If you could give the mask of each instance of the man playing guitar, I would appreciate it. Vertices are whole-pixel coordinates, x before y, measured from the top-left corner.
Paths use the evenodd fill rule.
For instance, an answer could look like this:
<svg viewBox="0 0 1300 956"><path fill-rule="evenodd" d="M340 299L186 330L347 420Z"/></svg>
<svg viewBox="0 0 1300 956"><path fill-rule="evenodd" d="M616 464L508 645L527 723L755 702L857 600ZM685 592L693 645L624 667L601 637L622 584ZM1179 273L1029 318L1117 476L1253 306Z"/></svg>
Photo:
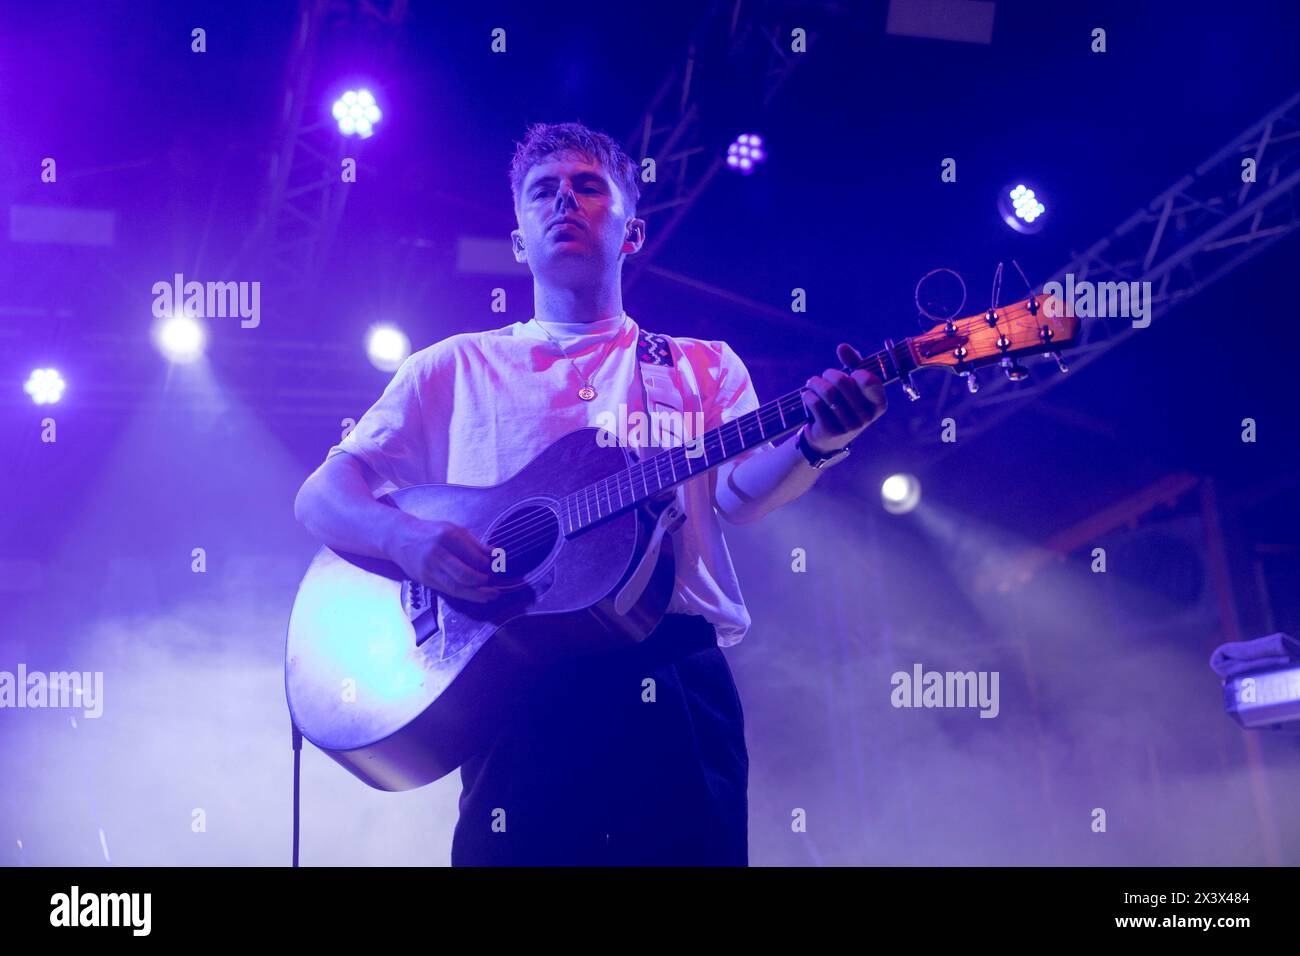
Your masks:
<svg viewBox="0 0 1300 956"><path fill-rule="evenodd" d="M452 865L747 865L747 758L740 700L721 649L742 639L750 624L719 522L751 522L809 490L826 464L884 412L886 401L879 377L832 368L808 380L804 400L813 420L791 441L764 444L683 484L687 518L671 535L677 562L673 597L661 623L643 642L607 655L577 659L547 673L485 750L463 764L460 812L452 847ZM576 123L534 125L517 149L509 172L518 227L511 235L515 258L529 266L534 282L534 317L499 329L451 336L409 357L377 401L302 486L295 503L296 518L329 548L392 561L411 578L444 595L482 603L496 597L492 556L484 542L453 522L425 520L375 500L387 490L436 482L485 487L504 481L556 438L609 416L646 411L636 353L642 330L622 309L621 266L646 240L635 164L610 137ZM725 342L673 337L664 349L698 386L706 430L755 410L760 404L743 362ZM851 369L863 360L851 345L839 346L840 365Z"/></svg>

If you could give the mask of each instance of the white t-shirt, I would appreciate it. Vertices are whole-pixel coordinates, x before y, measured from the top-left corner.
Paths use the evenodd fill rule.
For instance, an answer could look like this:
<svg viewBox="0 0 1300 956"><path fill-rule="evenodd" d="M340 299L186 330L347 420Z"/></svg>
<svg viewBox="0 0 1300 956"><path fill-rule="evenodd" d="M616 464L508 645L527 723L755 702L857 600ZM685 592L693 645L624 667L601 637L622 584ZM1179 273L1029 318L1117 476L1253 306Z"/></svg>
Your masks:
<svg viewBox="0 0 1300 956"><path fill-rule="evenodd" d="M441 483L487 486L507 480L552 443L575 429L618 421L621 402L626 421L645 411L645 397L637 370L638 325L625 314L592 323L545 323L546 331L533 319L490 331L456 334L416 353L399 368L382 395L328 456L347 452L364 461L382 480L372 489L377 494L416 484ZM687 518L673 534L677 579L668 612L700 614L715 626L722 647L738 643L751 625L716 511L715 487L741 459L773 449L768 442L683 484ZM675 365L688 361L698 387L705 431L757 409L760 403L743 362L725 342L673 337ZM598 393L589 403L577 397L582 380L545 331L558 339Z"/></svg>

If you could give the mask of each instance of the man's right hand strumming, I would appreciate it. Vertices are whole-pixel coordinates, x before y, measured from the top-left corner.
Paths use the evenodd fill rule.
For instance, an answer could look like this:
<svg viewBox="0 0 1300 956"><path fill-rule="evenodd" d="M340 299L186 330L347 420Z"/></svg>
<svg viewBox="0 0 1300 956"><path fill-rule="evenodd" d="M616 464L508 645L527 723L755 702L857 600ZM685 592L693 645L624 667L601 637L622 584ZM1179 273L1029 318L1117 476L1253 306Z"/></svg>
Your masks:
<svg viewBox="0 0 1300 956"><path fill-rule="evenodd" d="M491 554L487 547L466 528L448 521L422 519L401 512L402 518L395 523L384 545L387 556L401 567L408 576L442 594L479 602L490 601L499 596L491 571Z"/></svg>
<svg viewBox="0 0 1300 956"><path fill-rule="evenodd" d="M489 549L465 528L452 522L421 519L374 499L364 462L346 453L328 458L304 483L295 500L295 516L319 541L336 550L393 561L411 578L441 594L482 603L496 598L500 592L493 584Z"/></svg>

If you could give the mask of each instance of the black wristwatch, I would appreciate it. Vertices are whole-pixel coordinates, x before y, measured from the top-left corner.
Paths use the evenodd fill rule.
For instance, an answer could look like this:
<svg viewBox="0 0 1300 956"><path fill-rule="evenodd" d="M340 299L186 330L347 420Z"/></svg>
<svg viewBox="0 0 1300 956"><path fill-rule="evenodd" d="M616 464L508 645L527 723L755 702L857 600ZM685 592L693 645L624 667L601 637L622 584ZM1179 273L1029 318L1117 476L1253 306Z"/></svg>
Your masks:
<svg viewBox="0 0 1300 956"><path fill-rule="evenodd" d="M828 453L821 452L813 448L807 441L807 425L805 424L798 433L796 440L796 447L812 467L819 470L830 464L836 463L849 455L852 443Z"/></svg>

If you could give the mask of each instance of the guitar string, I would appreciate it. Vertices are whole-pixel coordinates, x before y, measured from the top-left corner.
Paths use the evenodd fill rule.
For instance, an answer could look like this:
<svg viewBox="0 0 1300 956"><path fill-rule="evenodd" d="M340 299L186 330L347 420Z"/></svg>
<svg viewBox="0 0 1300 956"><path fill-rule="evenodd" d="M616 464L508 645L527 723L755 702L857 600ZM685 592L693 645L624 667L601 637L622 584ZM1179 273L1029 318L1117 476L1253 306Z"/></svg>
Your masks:
<svg viewBox="0 0 1300 956"><path fill-rule="evenodd" d="M596 521L632 506L620 504L616 510L613 506L612 492L618 493L621 499L624 492L633 498L633 503L637 502L635 484L636 475L631 474L633 468L654 464L655 481L659 481L660 466L658 455L589 485L564 497L566 504L571 497L575 499L573 507L578 509L579 520L584 503L589 516L594 504L597 514ZM493 530L493 538L505 532L514 538L508 541L497 539L497 546L508 545L507 552L532 547L551 537L549 530L552 523L562 523L564 519L546 508L546 514L537 517L521 518ZM814 390L804 387L800 387L754 411L763 413L756 420L760 425L760 433L765 430L761 426L781 421L788 426L782 417L779 406L788 403L790 399ZM733 419L711 432L720 432L723 427L736 426L737 437L744 439L744 431L740 426L741 419ZM601 494L611 509L604 514L600 514ZM719 433L716 443L725 454L724 439ZM710 466L681 480L685 481L716 466ZM645 486L650 471L644 469L640 476ZM599 487L616 478L617 484L612 487ZM667 490L663 485L645 497ZM673 446L667 450L669 454L684 446ZM739 453L733 453L725 458L737 457ZM681 482L674 481L668 488ZM811 419L805 417L800 424ZM800 407L806 409L800 400ZM529 537L521 538L526 533ZM587 524L593 523L588 519Z"/></svg>
<svg viewBox="0 0 1300 956"><path fill-rule="evenodd" d="M598 520L628 507L621 502L625 491L637 502L636 478L640 477L642 485L649 489L647 481L651 472L645 468L654 462L654 475L656 483L660 481L662 466L658 454L631 467L604 478L564 497L566 517L570 506L577 509L576 513L581 521L581 509L585 506L590 519L591 506L595 506ZM552 522L563 523L563 518L548 510L546 515L525 519L521 518L494 530L495 535L507 534L502 543L515 548L529 548L551 536L549 531L538 536L538 532L548 530ZM777 418L781 418L781 409L789 400L804 392L812 392L805 385L754 411L759 415L755 420L762 434L765 430L762 425L774 424L774 411ZM728 425L736 425L736 436L744 442L744 430L741 426L742 419L733 419L719 428L718 444L725 453L725 440L720 432ZM879 363L884 352L879 352L858 367L865 367L873 359ZM606 504L611 510L601 515L602 495ZM661 484L655 493L646 492L646 498L665 490ZM614 493L619 494L620 505L614 508ZM669 468L672 468L671 449L669 449ZM633 473L633 468L639 467L642 471ZM680 484L673 480L673 485ZM708 446L706 437L706 451Z"/></svg>
<svg viewBox="0 0 1300 956"><path fill-rule="evenodd" d="M858 368L865 368L873 364L880 365L880 371L885 372L882 355L888 354L888 350L884 350L876 353L858 365ZM787 393L773 402L765 403L770 406L782 405L795 395L804 392L811 392L811 389L807 389L805 385L794 392ZM1032 315L1028 310L1015 311L1010 307L1000 314L1003 316L1009 315L1013 318L1018 315ZM607 479L602 479L590 486L587 494L598 494L602 489L595 488L594 484L602 484L609 480L614 479L614 476L608 476ZM759 419L761 425L767 424L772 413L770 409L763 412L763 418ZM918 336L913 339L914 342L923 343L929 341L937 341L939 336L928 339L923 336ZM620 480L620 486L632 486L634 489L634 476L627 475L630 469L623 472L623 476L628 476L629 481L627 485L622 485ZM976 323L976 321L985 321L982 319L966 319L971 323ZM737 419L723 424L725 425L734 424L741 419ZM573 497L585 492L574 492ZM738 436L742 437L740 429L737 429ZM780 410L777 410L777 415L780 415ZM958 329L964 331L970 329ZM947 333L941 333L944 337ZM763 411L760 407L757 411ZM618 490L616 488L609 490Z"/></svg>
<svg viewBox="0 0 1300 956"><path fill-rule="evenodd" d="M656 455L588 485L583 488L565 495L562 500L575 499L574 506L580 508L586 503L590 514L590 506L595 505L599 519L613 514L613 509L605 514L600 514L600 495L612 506L614 493L632 496L643 494L635 489L636 480L639 476L644 486L652 473L648 466L654 464L653 476L659 482L660 455ZM539 518L515 519L515 523L503 525L493 531L494 537L505 531L511 533L520 533L522 529L532 530L550 525L552 518L545 516ZM774 408L770 408L765 411L756 408L755 412L764 411L758 420L762 425L773 424L781 420L780 410ZM743 440L743 431L739 426L740 419L734 419L708 433L720 432L723 427L736 426L737 436ZM767 404L774 405L787 402L790 398L810 389L801 388ZM723 440L720 434L716 442L711 445L706 438L706 454L709 447L718 446L714 449L726 452ZM647 496L662 492L679 482L674 481L671 486L661 486ZM682 482L703 473L709 468L688 475ZM685 446L671 446L666 453L670 453ZM614 486L600 487L611 481L617 481ZM642 472L638 474L631 473L638 467L642 468ZM726 458L735 457L738 453L734 453ZM619 510L630 506L620 505ZM669 474L673 473L670 466Z"/></svg>
<svg viewBox="0 0 1300 956"><path fill-rule="evenodd" d="M644 468L652 462L656 462L655 479L659 481L657 455L597 481L563 497L566 505L570 498L574 498L574 507L580 508L586 503L589 516L592 503L596 506L597 520L614 514L612 493L618 493L621 499L625 489L632 496L636 496L635 481L638 475L633 473L633 469L641 467L640 478L645 486L648 473ZM534 542L544 541L549 535L537 536L536 532L548 529L555 519L562 525L564 519L548 509L544 516L517 519L494 530L494 536L504 533L514 539L507 542L498 540L498 546L507 543L511 546L507 550L533 546ZM803 386L791 391L755 410L759 417L755 420L762 434L763 426L782 418L781 409L786 402L796 396L802 396L802 392L814 392L810 387ZM744 439L744 433L739 424L743 417L721 425L709 433L718 432L718 443L725 453L725 442L720 430L728 426L736 426L737 437ZM998 313L1000 326L1004 316L1011 322L1016 316L1033 315L1026 307L1021 309L1007 308ZM865 359L857 368L863 368L874 363L883 366L882 356L888 354L889 350L883 350ZM929 337L925 335L913 337L910 341L920 344L941 340L947 336L946 331ZM600 514L601 493L612 508L606 515ZM987 321L981 317L965 320L971 324ZM970 328L958 326L957 331L966 331ZM673 446L668 453L671 457L672 450L683 446ZM710 469L706 469L691 475L687 479ZM519 536L528 534L529 538L521 540ZM668 490L662 486L655 493ZM705 436L706 454L708 449L708 440ZM620 505L618 511L630 506ZM613 486L607 486L610 481L616 482Z"/></svg>
<svg viewBox="0 0 1300 956"><path fill-rule="evenodd" d="M625 492L636 500L635 480L640 477L644 487L650 474L645 467L655 462L654 476L657 483L660 479L660 456L655 456L564 496L566 515L570 507L576 508L581 522L581 509L585 506L589 516L586 523L590 524L591 507L595 507L597 521L629 506L620 504L616 510L613 506L613 494L617 493L621 499ZM506 534L510 537L497 543L510 545L507 550L533 546L550 537L549 531L539 536L537 532L548 529L554 521L562 524L564 519L549 510L541 517L519 518L494 530L493 535ZM755 421L762 433L764 425L771 424L781 417L781 407L792 398L813 390L806 387L800 387L754 411L760 415ZM721 432L722 428L732 425L736 426L737 437L744 439L744 430L739 426L744 417L726 423L713 431ZM872 356L857 367L864 367L873 361L880 362L880 357L887 353L881 352ZM601 514L602 494L610 509L606 514ZM717 443L725 453L724 437L720 433L717 437ZM661 486L654 492L650 493L647 497L667 489ZM684 481L710 469L706 469L688 476ZM635 475L632 470L639 467L643 470ZM670 455L672 450L683 446L674 446L668 450ZM913 341L923 341L922 337L915 337ZM706 437L706 451L710 446ZM527 533L529 538L520 538ZM569 499L573 499L573 503L569 506Z"/></svg>

